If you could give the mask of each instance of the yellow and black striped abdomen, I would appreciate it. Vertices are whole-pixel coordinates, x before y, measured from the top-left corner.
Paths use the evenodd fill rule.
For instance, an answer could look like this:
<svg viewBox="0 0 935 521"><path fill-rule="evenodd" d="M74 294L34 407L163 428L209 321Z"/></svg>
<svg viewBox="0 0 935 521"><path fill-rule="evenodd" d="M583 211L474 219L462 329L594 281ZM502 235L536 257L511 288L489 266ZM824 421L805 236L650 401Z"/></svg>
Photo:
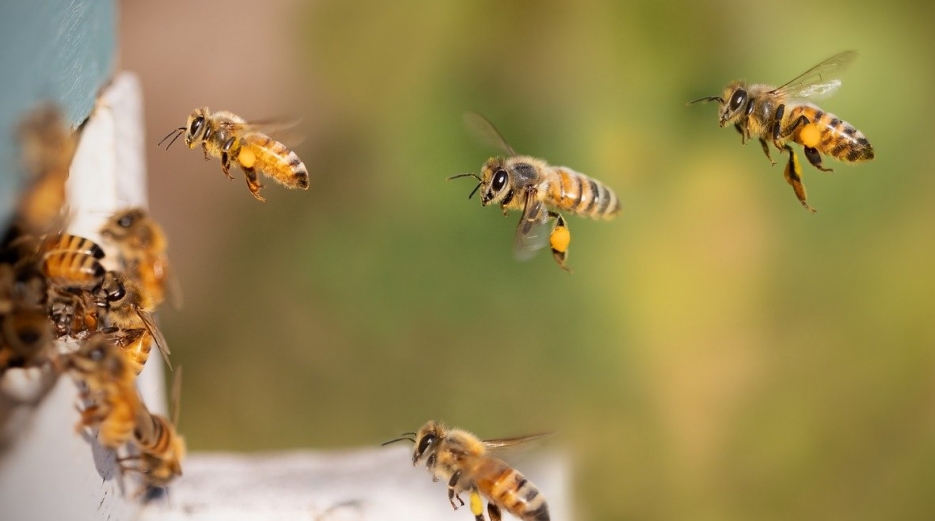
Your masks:
<svg viewBox="0 0 935 521"><path fill-rule="evenodd" d="M91 288L100 282L106 270L93 255L77 251L53 251L44 256L42 264L42 273L54 284L70 287Z"/></svg>
<svg viewBox="0 0 935 521"><path fill-rule="evenodd" d="M559 210L566 211L596 219L611 219L621 210L619 200L614 192L601 182L566 167L553 167L544 175L546 184L545 195L545 203Z"/></svg>
<svg viewBox="0 0 935 521"><path fill-rule="evenodd" d="M791 121L795 121L800 115L804 115L810 123L799 128L796 133L794 141L804 146L817 149L821 153L846 162L858 162L871 160L874 156L873 148L862 132L852 125L830 113L823 111L814 105L803 105L792 108L789 115Z"/></svg>
<svg viewBox="0 0 935 521"><path fill-rule="evenodd" d="M495 458L488 458L481 464L481 468L477 469L475 482L480 492L493 502L524 521L550 521L547 503L535 485L529 481L518 471L510 467L502 461Z"/></svg>
<svg viewBox="0 0 935 521"><path fill-rule="evenodd" d="M43 252L62 251L68 251L82 253L100 259L104 257L104 252L102 248L90 239L70 234L63 233L47 236L43 242L42 246Z"/></svg>
<svg viewBox="0 0 935 521"><path fill-rule="evenodd" d="M304 164L297 155L283 144L263 134L253 133L243 137L243 144L238 156L238 160L245 168L253 168L267 175L286 187L307 189L309 185L309 179L307 170Z"/></svg>

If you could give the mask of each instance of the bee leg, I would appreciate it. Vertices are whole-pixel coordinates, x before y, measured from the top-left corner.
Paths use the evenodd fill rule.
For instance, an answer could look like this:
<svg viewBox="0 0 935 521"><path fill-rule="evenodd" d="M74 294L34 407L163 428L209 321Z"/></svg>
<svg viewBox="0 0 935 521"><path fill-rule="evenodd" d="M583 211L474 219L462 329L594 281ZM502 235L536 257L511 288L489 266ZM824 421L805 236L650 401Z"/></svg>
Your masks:
<svg viewBox="0 0 935 521"><path fill-rule="evenodd" d="M550 246L552 251L553 257L562 269L571 274L572 270L566 265L566 261L568 254L568 249L570 242L570 232L562 215L555 212L549 212L550 216L555 218L556 222L550 234Z"/></svg>
<svg viewBox="0 0 935 521"><path fill-rule="evenodd" d="M794 134L799 127L810 123L807 117L801 115L783 129L782 126L782 117L784 113L784 105L780 105L776 113L772 131L774 144L777 148L781 149L784 141Z"/></svg>
<svg viewBox="0 0 935 521"><path fill-rule="evenodd" d="M822 171L829 172L834 170L830 168L823 167L821 157L817 149L810 147L804 147L805 156L811 165L818 169Z"/></svg>
<svg viewBox="0 0 935 521"><path fill-rule="evenodd" d="M781 149L782 147L780 140L782 120L784 116L785 106L784 104L780 104L775 111L773 118L772 129L771 127L773 141L776 147Z"/></svg>
<svg viewBox="0 0 935 521"><path fill-rule="evenodd" d="M502 516L500 508L495 504L491 502L488 502L487 508L490 521L501 521Z"/></svg>
<svg viewBox="0 0 935 521"><path fill-rule="evenodd" d="M784 176L787 182L793 189L795 194L804 208L813 213L817 211L807 204L807 196L805 188L802 182L802 169L796 154L792 148L788 144L783 147L789 154L789 161L784 171Z"/></svg>
<svg viewBox="0 0 935 521"><path fill-rule="evenodd" d="M203 142L202 147L203 147L204 159L206 161L210 160L210 156L207 149L207 144Z"/></svg>
<svg viewBox="0 0 935 521"><path fill-rule="evenodd" d="M772 158L769 150L768 143L765 139L759 137L759 141L766 156L770 162L772 166L776 166L776 162Z"/></svg>
<svg viewBox="0 0 935 521"><path fill-rule="evenodd" d="M461 471L457 470L451 477L448 484L448 493L449 501L454 510L458 510L459 506L464 506L464 502L456 492L455 494L455 489L461 476ZM460 505L456 505L454 502L455 497L459 501Z"/></svg>
<svg viewBox="0 0 935 521"><path fill-rule="evenodd" d="M737 132L741 134L742 144L746 144L746 142L749 137L747 133L743 127L739 124L735 124L734 127Z"/></svg>
<svg viewBox="0 0 935 521"><path fill-rule="evenodd" d="M259 182L255 168L245 168L243 169L248 188L254 197L261 202L265 202L265 198L259 194L260 189L263 186Z"/></svg>
<svg viewBox="0 0 935 521"><path fill-rule="evenodd" d="M471 512L475 515L475 521L484 521L483 508L483 503L481 497L478 492L476 488L472 488L471 492L470 501Z"/></svg>
<svg viewBox="0 0 935 521"><path fill-rule="evenodd" d="M229 180L233 180L234 178L230 173L230 169L231 163L229 154L226 152L222 152L221 157L221 163L222 171Z"/></svg>

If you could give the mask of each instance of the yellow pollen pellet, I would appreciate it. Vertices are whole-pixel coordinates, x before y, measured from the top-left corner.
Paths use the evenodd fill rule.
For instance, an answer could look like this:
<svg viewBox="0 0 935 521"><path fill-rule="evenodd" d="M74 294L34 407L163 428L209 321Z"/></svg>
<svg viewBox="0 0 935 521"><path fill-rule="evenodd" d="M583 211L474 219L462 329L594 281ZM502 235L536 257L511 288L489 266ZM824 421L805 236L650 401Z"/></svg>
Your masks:
<svg viewBox="0 0 935 521"><path fill-rule="evenodd" d="M550 244L552 249L559 252L563 252L567 251L570 241L570 233L567 227L563 226L554 228L550 236Z"/></svg>
<svg viewBox="0 0 935 521"><path fill-rule="evenodd" d="M813 122L803 126L799 132L799 141L804 146L812 148L816 148L820 141L820 132L817 126Z"/></svg>
<svg viewBox="0 0 935 521"><path fill-rule="evenodd" d="M471 512L476 516L480 515L483 511L483 507L482 500L480 496L476 491L472 491L470 497L470 504Z"/></svg>
<svg viewBox="0 0 935 521"><path fill-rule="evenodd" d="M238 161L243 167L248 168L252 168L256 161L256 156L254 152L248 148L244 147L240 152L238 156Z"/></svg>

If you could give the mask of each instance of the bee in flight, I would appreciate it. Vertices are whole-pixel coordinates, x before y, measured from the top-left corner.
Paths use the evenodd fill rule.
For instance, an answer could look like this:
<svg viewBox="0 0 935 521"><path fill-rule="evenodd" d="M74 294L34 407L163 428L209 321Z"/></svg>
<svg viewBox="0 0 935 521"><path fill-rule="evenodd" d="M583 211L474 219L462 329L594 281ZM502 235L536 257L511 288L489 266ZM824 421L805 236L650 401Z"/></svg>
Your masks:
<svg viewBox="0 0 935 521"><path fill-rule="evenodd" d="M459 174L448 178L473 177L479 181L469 198L480 190L482 206L499 204L505 216L509 210L522 210L514 241L514 255L519 260L527 260L548 243L556 261L562 269L571 272L566 263L571 236L564 219L559 210L596 219L612 219L620 210L619 199L612 190L599 181L564 166L552 166L538 158L518 155L489 120L476 113L465 113L465 122L469 128L485 141L506 153L507 157L494 157L487 160L482 167L480 176L473 173ZM544 230L553 218L555 222L548 236Z"/></svg>
<svg viewBox="0 0 935 521"><path fill-rule="evenodd" d="M840 75L856 56L855 51L846 51L827 59L779 87L762 84L748 84L742 81L733 81L724 90L721 96L704 97L689 103L716 101L719 105L719 123L721 127L732 125L741 134L743 144L753 137L758 139L769 161L775 165L770 153L769 141L780 151L788 152L789 158L783 174L804 207L811 212L816 211L808 204L799 161L788 141L803 145L805 155L810 164L822 171L833 171L822 165L822 154L844 162L861 162L873 159L874 151L867 139L857 128L810 102L830 97L841 86Z"/></svg>
<svg viewBox="0 0 935 521"><path fill-rule="evenodd" d="M402 437L385 442L384 446L398 441L407 440L414 443L412 461L414 466L424 463L433 476L433 481L444 480L448 485L448 499L454 510L465 504L460 497L460 492L468 492L470 496L470 508L477 521L484 521L481 495L487 499L487 510L491 521L501 521L501 508L524 521L549 521L550 517L546 500L534 484L502 460L491 454L491 450L512 446L543 437L544 434L505 439L481 440L471 433L460 429L450 428L437 421L429 421L416 432L404 433Z"/></svg>
<svg viewBox="0 0 935 521"><path fill-rule="evenodd" d="M230 171L231 165L238 166L244 173L248 188L255 198L262 202L266 199L259 194L261 186L257 173L263 173L286 187L293 189L299 188L308 190L309 179L306 167L296 154L281 143L260 131L273 125L259 123L251 124L235 114L225 111L210 112L207 107L194 110L188 118L186 125L170 132L158 145L174 135L166 148L170 147L178 137L184 134L184 140L190 149L202 145L206 161L212 156L220 159L222 171L229 179L233 179Z"/></svg>

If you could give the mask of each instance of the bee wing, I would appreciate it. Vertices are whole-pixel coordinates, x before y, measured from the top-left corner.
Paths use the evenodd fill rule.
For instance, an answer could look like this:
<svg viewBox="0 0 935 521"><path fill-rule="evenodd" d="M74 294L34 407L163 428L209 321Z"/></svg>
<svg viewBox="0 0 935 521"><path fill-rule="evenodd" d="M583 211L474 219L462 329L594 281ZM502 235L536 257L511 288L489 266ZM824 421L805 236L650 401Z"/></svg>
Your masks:
<svg viewBox="0 0 935 521"><path fill-rule="evenodd" d="M482 443L487 449L489 453L497 457L508 461L517 462L524 459L524 455L527 450L534 447L537 442L553 434L552 432L545 432L524 436L483 440Z"/></svg>
<svg viewBox="0 0 935 521"><path fill-rule="evenodd" d="M288 140L293 147L302 141L301 133L295 130L297 126L302 122L298 119L276 119L257 120L245 122L228 122L221 124L229 131L235 133L257 133L269 136L274 136L279 140Z"/></svg>
<svg viewBox="0 0 935 521"><path fill-rule="evenodd" d="M549 232L547 228L549 214L543 203L536 196L536 188L528 188L526 194L526 204L516 230L513 246L514 256L518 261L528 261L549 242Z"/></svg>
<svg viewBox="0 0 935 521"><path fill-rule="evenodd" d="M137 308L136 311L138 315L153 338L156 345L171 371L172 367L169 357L170 352L166 340L156 324L154 319L150 313L141 309Z"/></svg>
<svg viewBox="0 0 935 521"><path fill-rule="evenodd" d="M182 378L182 368L180 365L174 372L174 377L171 396L172 412L171 414L172 418L172 423L177 429L179 420L180 410L181 386Z"/></svg>
<svg viewBox="0 0 935 521"><path fill-rule="evenodd" d="M502 135L488 119L479 113L469 111L465 113L463 117L465 125L468 131L482 142L500 150L511 156L517 155L511 146L505 140Z"/></svg>
<svg viewBox="0 0 935 521"><path fill-rule="evenodd" d="M779 94L791 98L795 98L820 100L831 96L841 85L840 76L856 57L856 51L844 51L825 60L783 85L773 90L772 93Z"/></svg>
<svg viewBox="0 0 935 521"><path fill-rule="evenodd" d="M554 432L544 432L529 435L506 438L499 438L483 440L482 442L487 449L497 449L506 448L542 439L550 436L554 434Z"/></svg>

